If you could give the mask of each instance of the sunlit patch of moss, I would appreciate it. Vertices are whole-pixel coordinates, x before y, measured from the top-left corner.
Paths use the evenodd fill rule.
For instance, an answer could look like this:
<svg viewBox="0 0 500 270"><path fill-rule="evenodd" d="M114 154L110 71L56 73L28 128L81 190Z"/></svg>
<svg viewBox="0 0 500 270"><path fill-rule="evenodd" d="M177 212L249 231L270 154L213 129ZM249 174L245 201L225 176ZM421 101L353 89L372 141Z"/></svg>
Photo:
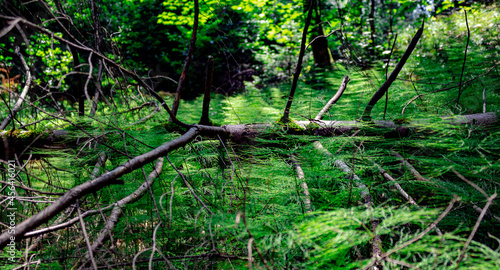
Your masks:
<svg viewBox="0 0 500 270"><path fill-rule="evenodd" d="M286 122L282 119L284 118L282 117L275 123L278 124L283 129L288 132L294 134L292 133L296 133L303 132L304 130L304 128L303 128L294 121L290 119Z"/></svg>

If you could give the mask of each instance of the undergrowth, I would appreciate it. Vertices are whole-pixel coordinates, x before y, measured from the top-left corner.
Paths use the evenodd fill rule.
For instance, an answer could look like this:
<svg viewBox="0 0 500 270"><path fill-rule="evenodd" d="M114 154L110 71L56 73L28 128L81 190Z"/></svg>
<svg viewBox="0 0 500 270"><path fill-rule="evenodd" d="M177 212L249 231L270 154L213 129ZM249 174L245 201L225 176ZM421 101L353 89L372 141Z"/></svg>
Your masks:
<svg viewBox="0 0 500 270"><path fill-rule="evenodd" d="M165 159L163 171L145 196L124 208L125 213L114 229L112 242L94 257L100 262L114 261L114 268L129 267L134 255L155 245L163 255L147 251L136 259L142 269L149 263L158 268L171 264L178 268L197 269L246 269L251 264L259 269L265 268L263 257L271 269L361 269L372 263L371 252L375 235L380 237L380 249L390 256L378 265L384 269L456 269L500 269L498 214L500 210L496 202L491 205L460 262L460 255L471 232L487 199L481 192L462 179L459 174L492 196L500 187L500 126L479 127L472 125L451 128L435 120L425 128L433 132L414 132L403 138L386 138L362 132L333 137L321 137L310 135L291 135L277 128L269 138L256 139L251 145L240 145L218 138L198 137L194 142L168 155L173 166ZM497 111L500 101L498 64L500 17L497 8L484 8L468 15L472 34L460 102L456 104L466 33L462 13L427 21L422 40L400 76L390 89L386 119L438 119L436 115L475 113L483 112L483 88L488 111ZM107 171L180 135L164 128L168 115L153 106L132 111L125 109L140 106L145 98L130 91L127 102L116 98L116 108L103 105L96 116L78 123L75 108L66 112L67 121L54 117L30 128L34 130L64 128L81 141L78 148L53 151L31 149L44 156L28 163L25 170L30 174L18 174L22 181L47 192L61 192L89 180L101 152L109 156L99 172ZM386 78L382 63L369 71L338 63L332 71L304 74L291 111L293 120L312 119L335 92L342 77L347 74L351 79L346 92L325 118L329 120L357 120L372 94ZM220 125L276 122L281 115L289 87L287 83L260 87L258 78L247 85L246 92L231 96L213 95L209 118ZM41 240L45 244L28 255L41 260L40 269L70 268L88 251L79 226L75 225ZM122 177L120 182L95 192L78 202L83 212L111 204L133 192L153 169L152 164ZM197 123L201 115L202 98L181 102L179 114L181 121ZM371 198L371 205L364 204L361 187L354 182L352 174L344 173L333 165L336 159L342 159L365 184ZM377 165L387 171L419 205L411 205L380 173ZM105 226L100 214L85 218L86 229L91 239ZM27 203L19 203L19 211L29 216L56 199L49 196L32 207ZM460 198L438 225L427 233L421 235L443 212L455 195ZM402 53L415 29L409 28L399 38L396 56ZM399 152L426 180L419 180L393 155ZM313 212L307 214L301 182L307 182ZM291 157L296 157L305 174L305 180L298 179ZM335 156L323 156L312 145L317 140ZM382 100L371 114L376 120L384 116L384 108ZM190 188L202 199L213 215L193 197ZM41 120L52 115L39 112L29 120ZM153 113L148 120L130 125ZM417 238L410 246L404 243ZM183 173L184 179L172 167Z"/></svg>

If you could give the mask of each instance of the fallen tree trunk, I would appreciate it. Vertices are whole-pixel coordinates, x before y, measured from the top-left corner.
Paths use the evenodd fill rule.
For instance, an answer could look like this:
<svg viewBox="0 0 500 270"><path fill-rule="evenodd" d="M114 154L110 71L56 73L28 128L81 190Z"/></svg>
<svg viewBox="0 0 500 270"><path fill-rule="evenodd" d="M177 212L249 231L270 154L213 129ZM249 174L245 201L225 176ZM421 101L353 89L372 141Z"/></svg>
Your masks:
<svg viewBox="0 0 500 270"><path fill-rule="evenodd" d="M277 127L294 134L306 134L322 136L349 135L358 130L365 130L377 135L382 135L387 138L394 138L405 137L411 134L411 132L417 132L425 130L432 130L434 126L439 125L440 127L447 126L451 127L469 124L467 125L487 126L497 124L499 119L496 112L489 112L476 114L455 116L444 116L434 119L428 119L418 120L405 124L400 125L388 120L375 120L370 122L354 121L325 121L321 120L305 121L298 121L286 126L277 126L274 124L265 123L233 125L228 125L221 127L226 130L233 140L237 142L249 142L251 139L263 134L268 134L270 129Z"/></svg>
<svg viewBox="0 0 500 270"><path fill-rule="evenodd" d="M249 143L256 137L271 133L273 128L279 128L293 134L306 134L322 136L349 135L359 130L371 131L369 134L382 135L387 138L394 138L405 137L411 134L410 132L418 132L424 130L432 130L434 125L454 127L453 126L467 125L487 126L497 124L499 119L496 112L454 116L444 116L434 119L415 120L409 123L400 125L388 120L375 120L370 122L350 121L326 121L322 120L304 121L298 121L288 125L283 126L279 126L275 124L267 123L242 124L238 125L226 125L219 128L213 127L230 136L233 141L240 143ZM0 137L3 141L0 145L0 153L11 153L10 157L13 157L15 150L22 151L30 141L30 146L45 149L53 149L68 148L72 142L76 143L74 136L68 142L69 132L65 130L49 131L36 132L28 131L10 132L4 131L0 132ZM209 128L208 126L196 125L199 127ZM48 136L40 136L45 132ZM222 133L215 132L214 135ZM16 154L20 157L20 153ZM5 157L6 161L9 157Z"/></svg>
<svg viewBox="0 0 500 270"><path fill-rule="evenodd" d="M36 214L27 219L15 226L15 230L8 230L0 235L0 249L19 241L23 239L26 233L45 223L74 203L81 197L104 188L106 186L117 183L116 180L120 177L133 171L151 162L160 157L167 155L168 153L181 147L192 141L197 135L226 134L225 129L214 127L194 125L183 135L142 155L135 157L111 171L95 179L90 180L71 189L55 202Z"/></svg>

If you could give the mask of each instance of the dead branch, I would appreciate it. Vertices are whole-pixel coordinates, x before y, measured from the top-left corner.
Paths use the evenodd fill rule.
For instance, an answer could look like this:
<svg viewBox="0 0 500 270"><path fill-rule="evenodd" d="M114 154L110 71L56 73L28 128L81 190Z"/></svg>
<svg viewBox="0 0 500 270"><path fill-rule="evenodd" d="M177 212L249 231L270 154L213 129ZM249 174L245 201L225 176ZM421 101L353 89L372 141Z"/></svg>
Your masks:
<svg viewBox="0 0 500 270"><path fill-rule="evenodd" d="M197 39L198 20L199 14L199 0L194 0L194 19L191 39L190 44L181 75L179 79L178 84L175 95L175 98L172 107L172 112L173 116L170 116L170 121L175 120L179 106L181 95L182 88L186 77L187 72L189 68L192 56L194 52L196 39Z"/></svg>
<svg viewBox="0 0 500 270"><path fill-rule="evenodd" d="M28 66L27 65L24 59L24 58L20 52L20 48L16 47L15 53L20 59L22 63L26 73L27 79L24 87L19 98L10 112L8 116L4 119L0 125L0 130L4 130L20 109L22 104L24 101L32 82L32 76Z"/></svg>
<svg viewBox="0 0 500 270"><path fill-rule="evenodd" d="M451 166L451 171L456 175L462 180L468 184L473 187L477 190L483 195L487 198L489 198L488 194L481 188L477 185L463 176L459 173L452 167Z"/></svg>
<svg viewBox="0 0 500 270"><path fill-rule="evenodd" d="M100 232L96 239L93 243L89 251L85 256L85 260L82 264L83 267L91 257L90 257L92 253L98 252L98 250L107 240L118 221L120 217L124 212L124 208L127 204L132 203L140 199L148 189L148 188L154 184L154 182L162 170L163 164L163 158L159 158L156 162L153 171L150 173L145 182L132 193L124 198L115 203L112 211L108 218L104 227Z"/></svg>
<svg viewBox="0 0 500 270"><path fill-rule="evenodd" d="M300 164L297 160L295 156L291 156L291 160L295 168L297 173L297 177L300 182L300 186L301 186L303 190L304 200L303 198L305 210L306 213L310 213L312 212L312 208L310 196L307 184L305 180L305 176Z"/></svg>
<svg viewBox="0 0 500 270"><path fill-rule="evenodd" d="M339 168L345 173L350 174L356 186L360 189L360 193L361 197L364 201L365 206L369 209L373 209L373 203L367 187L361 180L349 167L346 163L339 159L334 159L334 165ZM373 235L372 246L372 255L374 258L378 258L381 256L382 252L380 247L382 246L382 241L379 235L375 234L379 221L371 219L371 226ZM319 151L329 157L333 158L333 155L326 149L322 145L319 141L314 141L314 147Z"/></svg>
<svg viewBox="0 0 500 270"><path fill-rule="evenodd" d="M460 199L455 195L452 200L448 206L438 218L432 223L423 231L413 238L407 241L401 245L389 251L381 256L380 258L376 259L362 269L367 270L369 269L376 264L381 261L384 260L394 253L414 243L419 240L436 227L436 226L451 210L456 202Z"/></svg>
<svg viewBox="0 0 500 270"><path fill-rule="evenodd" d="M22 23L30 27L35 29L40 32L49 36L74 48L88 53L92 53L94 56L99 58L113 67L119 70L125 74L131 77L135 80L155 98L159 101L160 105L166 110L170 117L171 121L183 127L189 127L191 126L178 120L161 96L145 82L134 72L127 69L122 66L99 52L98 52L93 49L83 45L81 43L77 44L52 33L52 32L29 21L22 18L0 15L0 18L6 20L10 20L8 26L0 31L0 37L6 34L17 24Z"/></svg>
<svg viewBox="0 0 500 270"><path fill-rule="evenodd" d="M167 155L167 159L172 167L184 181L185 185L186 185L193 196L207 211L209 213L212 215L213 215L213 213L207 205L201 199L195 192L191 186L191 185L187 180L186 176L179 171L170 160Z"/></svg>
<svg viewBox="0 0 500 270"><path fill-rule="evenodd" d="M394 156L398 158L398 161L404 165L418 181L426 181L428 182L429 180L425 178L402 156L397 152L395 151L391 151L391 152Z"/></svg>
<svg viewBox="0 0 500 270"><path fill-rule="evenodd" d="M371 112L373 108L376 104L383 96L387 91L392 84L396 79L399 73L412 53L418 42L423 32L424 28L424 21L421 26L411 41L408 47L393 71L391 73L389 77L383 84L376 92L372 97L368 103L364 111L361 119L364 121L371 121Z"/></svg>
<svg viewBox="0 0 500 270"><path fill-rule="evenodd" d="M338 91L336 93L328 102L324 107L316 116L314 119L316 120L320 120L323 118L324 114L328 112L331 108L339 99L342 95L344 91L346 88L347 84L350 80L348 76L346 75L345 75L340 86Z"/></svg>
<svg viewBox="0 0 500 270"><path fill-rule="evenodd" d="M75 217L62 223L56 223L55 225L37 230L25 233L22 238L27 238L42 235L51 232L67 228L79 222L79 217ZM115 205L116 204L112 204L105 207L95 210L89 210L81 214L82 218L85 218L92 215L96 215L101 213L107 211L111 210Z"/></svg>
<svg viewBox="0 0 500 270"><path fill-rule="evenodd" d="M487 213L486 215L487 219L488 217L493 219L498 222L500 222L500 217L499 217L495 215L490 214L492 213ZM483 209L474 204L473 203L473 208L476 212L480 214L483 210Z"/></svg>
<svg viewBox="0 0 500 270"><path fill-rule="evenodd" d="M81 213L79 202L78 203L79 200L77 198L77 204L76 206L78 214L79 221L81 226L81 230L87 246L88 250L88 255L92 263L93 269L96 270L97 270L97 265L94 258L93 253L91 249L90 242L86 229L85 223L82 218Z"/></svg>
<svg viewBox="0 0 500 270"><path fill-rule="evenodd" d="M494 193L490 198L489 196L486 204L477 220L475 225L473 229L462 250L457 263L457 267L454 269L457 270L464 257L468 247L477 230L489 207L493 202L497 195L497 193Z"/></svg>
<svg viewBox="0 0 500 270"><path fill-rule="evenodd" d="M287 104L286 104L283 116L280 120L284 123L289 123L289 115L294 96L297 86L302 67L302 63L305 52L305 49L308 29L312 18L313 8L316 2L311 0L309 4L309 8L305 23L304 29L302 35L302 39L301 44L298 61L294 72L292 84L288 98Z"/></svg>
<svg viewBox="0 0 500 270"><path fill-rule="evenodd" d="M75 202L79 198L96 191L106 186L116 183L118 178L135 170L147 164L160 157L167 155L168 153L185 145L194 139L197 135L226 134L225 130L221 128L205 126L195 125L188 130L185 134L151 151L133 158L109 172L97 178L84 183L73 188L67 192L55 202L36 214L17 225L14 235L6 232L0 235L0 249L4 248L10 241L10 237L15 237L15 241L19 241L23 239L25 233L45 223L59 213Z"/></svg>
<svg viewBox="0 0 500 270"><path fill-rule="evenodd" d="M388 174L386 170L385 170L377 164L376 165L379 171L385 179L391 181L392 183L393 181L396 188L403 197L411 204L417 206L417 204L411 196L406 193L404 189L400 186L392 176Z"/></svg>

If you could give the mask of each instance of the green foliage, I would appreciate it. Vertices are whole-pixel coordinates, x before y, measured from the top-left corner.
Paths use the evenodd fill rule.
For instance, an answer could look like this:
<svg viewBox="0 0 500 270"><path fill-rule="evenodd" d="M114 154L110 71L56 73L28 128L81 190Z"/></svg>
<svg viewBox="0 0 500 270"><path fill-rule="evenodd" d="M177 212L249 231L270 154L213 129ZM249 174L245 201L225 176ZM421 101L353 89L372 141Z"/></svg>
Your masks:
<svg viewBox="0 0 500 270"><path fill-rule="evenodd" d="M366 245L373 239L373 233L371 230L371 222L374 220L382 220L375 233L383 238L390 239L407 235L407 230L410 226L415 225L419 227L430 221L431 217L437 215L437 210L412 210L404 207L399 209L392 208L364 209L355 208L351 209L338 209L324 213L318 212L309 220L298 226L298 244L309 250L307 266L317 269L356 269L361 267L366 262L360 261L353 261L355 247ZM389 244L392 246L398 246L391 243Z"/></svg>
<svg viewBox="0 0 500 270"><path fill-rule="evenodd" d="M498 189L500 138L500 126L480 127L473 125L450 128L436 115L456 111L457 79L463 63L465 28L462 14L433 18L426 23L425 35L396 82L390 87L386 118L397 124L418 123L421 118L430 119L406 137L384 138L379 130L360 131L356 136L320 137L311 134L299 136L289 134L300 129L293 122L286 125L278 122L290 88L287 81L294 64L303 13L299 1L206 1L201 5L200 30L192 75L204 73L203 57L216 51L222 55L230 54L237 60L239 71L260 61L261 75L253 78L238 95L212 95L210 119L219 124L277 123L263 138L257 139L250 145L240 145L217 138L201 137L168 155L171 162L186 178L181 178L166 159L161 174L144 196L124 208L124 214L113 230L113 243L105 242L113 253L99 252L95 254L99 262L130 262L137 253L155 245L178 268L248 269L248 244L252 233L254 267L265 267L257 254L257 246L272 269L359 269L371 262L371 244L375 234L382 238L382 252L394 251L390 261L381 262L384 269L400 269L402 263L423 269L455 269L461 251L478 218L473 206L484 207L486 197L455 174L453 168L490 195ZM101 101L94 117L77 117L75 108L53 109L35 99L36 109L25 109L17 115L16 126L28 123L24 139L46 130L65 129L71 134L64 142L65 150L30 149L32 157L18 177L19 183L46 192L61 192L90 180L101 152L109 157L99 172L104 173L179 136L179 128L166 122L168 116L133 80L104 77L104 85L110 86L108 103ZM330 23L324 30L334 30L344 24L344 37L329 37L330 45L346 48L345 37L350 43L352 52L328 71L317 69L308 55L291 111L294 120L312 119L336 91L342 77L347 73L351 80L345 93L325 118L329 120L356 120L373 93L385 80L384 63L373 61L374 68L365 71L355 65L365 58L371 41L366 33L366 6L361 2L340 1L337 6L328 2L321 5L322 14ZM118 44L124 52L115 60L143 72L159 62L158 73L180 69L192 25L192 6L170 1L102 1L101 19L112 31L104 38L112 44ZM471 40L464 77L464 94L460 104L462 113L481 112L483 104L479 89L486 89L488 110L496 110L500 103L498 89L498 33L500 26L497 6L475 10L470 14ZM35 258L42 260L41 269L72 267L84 255L87 249L79 224L44 238ZM63 45L46 36L37 34L29 36L34 42L28 50L31 65L41 65L39 78L54 86L71 68L72 55ZM498 244L499 228L493 216L500 209L495 202L482 222L460 266L464 269L495 269L499 267ZM78 203L83 211L111 206L137 189L152 170L154 164L149 164L119 179L124 183L109 186L81 199ZM402 20L417 6L413 1L401 1L391 4L392 16L400 19L391 26L401 30L390 67L394 66L414 32L413 22ZM415 237L434 221L455 194L462 200L438 225L444 237L431 232L412 245L400 248L406 242ZM91 40L90 10L68 1L65 6L78 29L88 29L81 34ZM202 96L181 102L178 118L188 123L198 123L201 114ZM335 159L343 159L367 187L372 199L372 207L362 206L360 190L350 175L334 167ZM388 10L380 8L378 20L380 51L387 49L384 39L391 36ZM410 206L389 181L382 177L374 163L383 167L421 206ZM105 226L101 214L84 218L89 237L92 241ZM428 181L418 181L392 154L392 150L401 153ZM18 207L20 213L29 217L45 205L47 201L26 202ZM145 262L153 256L157 268L169 268L158 253L145 252L137 258ZM334 155L333 159L320 155L311 144L318 139ZM307 183L313 212L306 215L302 182ZM299 179L290 160L292 155L297 158L305 174L305 179ZM385 112L381 102L373 111L374 119L381 119ZM20 198L32 196L31 191L18 188ZM219 68L227 64L224 57L219 58ZM45 194L44 200L54 200L56 195ZM381 222L372 232L372 220ZM104 54L111 55L113 49L104 47ZM0 114L4 118L10 111L3 109ZM64 91L72 90L70 85L62 85ZM31 142L22 141L22 150ZM15 100L5 100L11 108ZM173 98L166 96L169 105Z"/></svg>

